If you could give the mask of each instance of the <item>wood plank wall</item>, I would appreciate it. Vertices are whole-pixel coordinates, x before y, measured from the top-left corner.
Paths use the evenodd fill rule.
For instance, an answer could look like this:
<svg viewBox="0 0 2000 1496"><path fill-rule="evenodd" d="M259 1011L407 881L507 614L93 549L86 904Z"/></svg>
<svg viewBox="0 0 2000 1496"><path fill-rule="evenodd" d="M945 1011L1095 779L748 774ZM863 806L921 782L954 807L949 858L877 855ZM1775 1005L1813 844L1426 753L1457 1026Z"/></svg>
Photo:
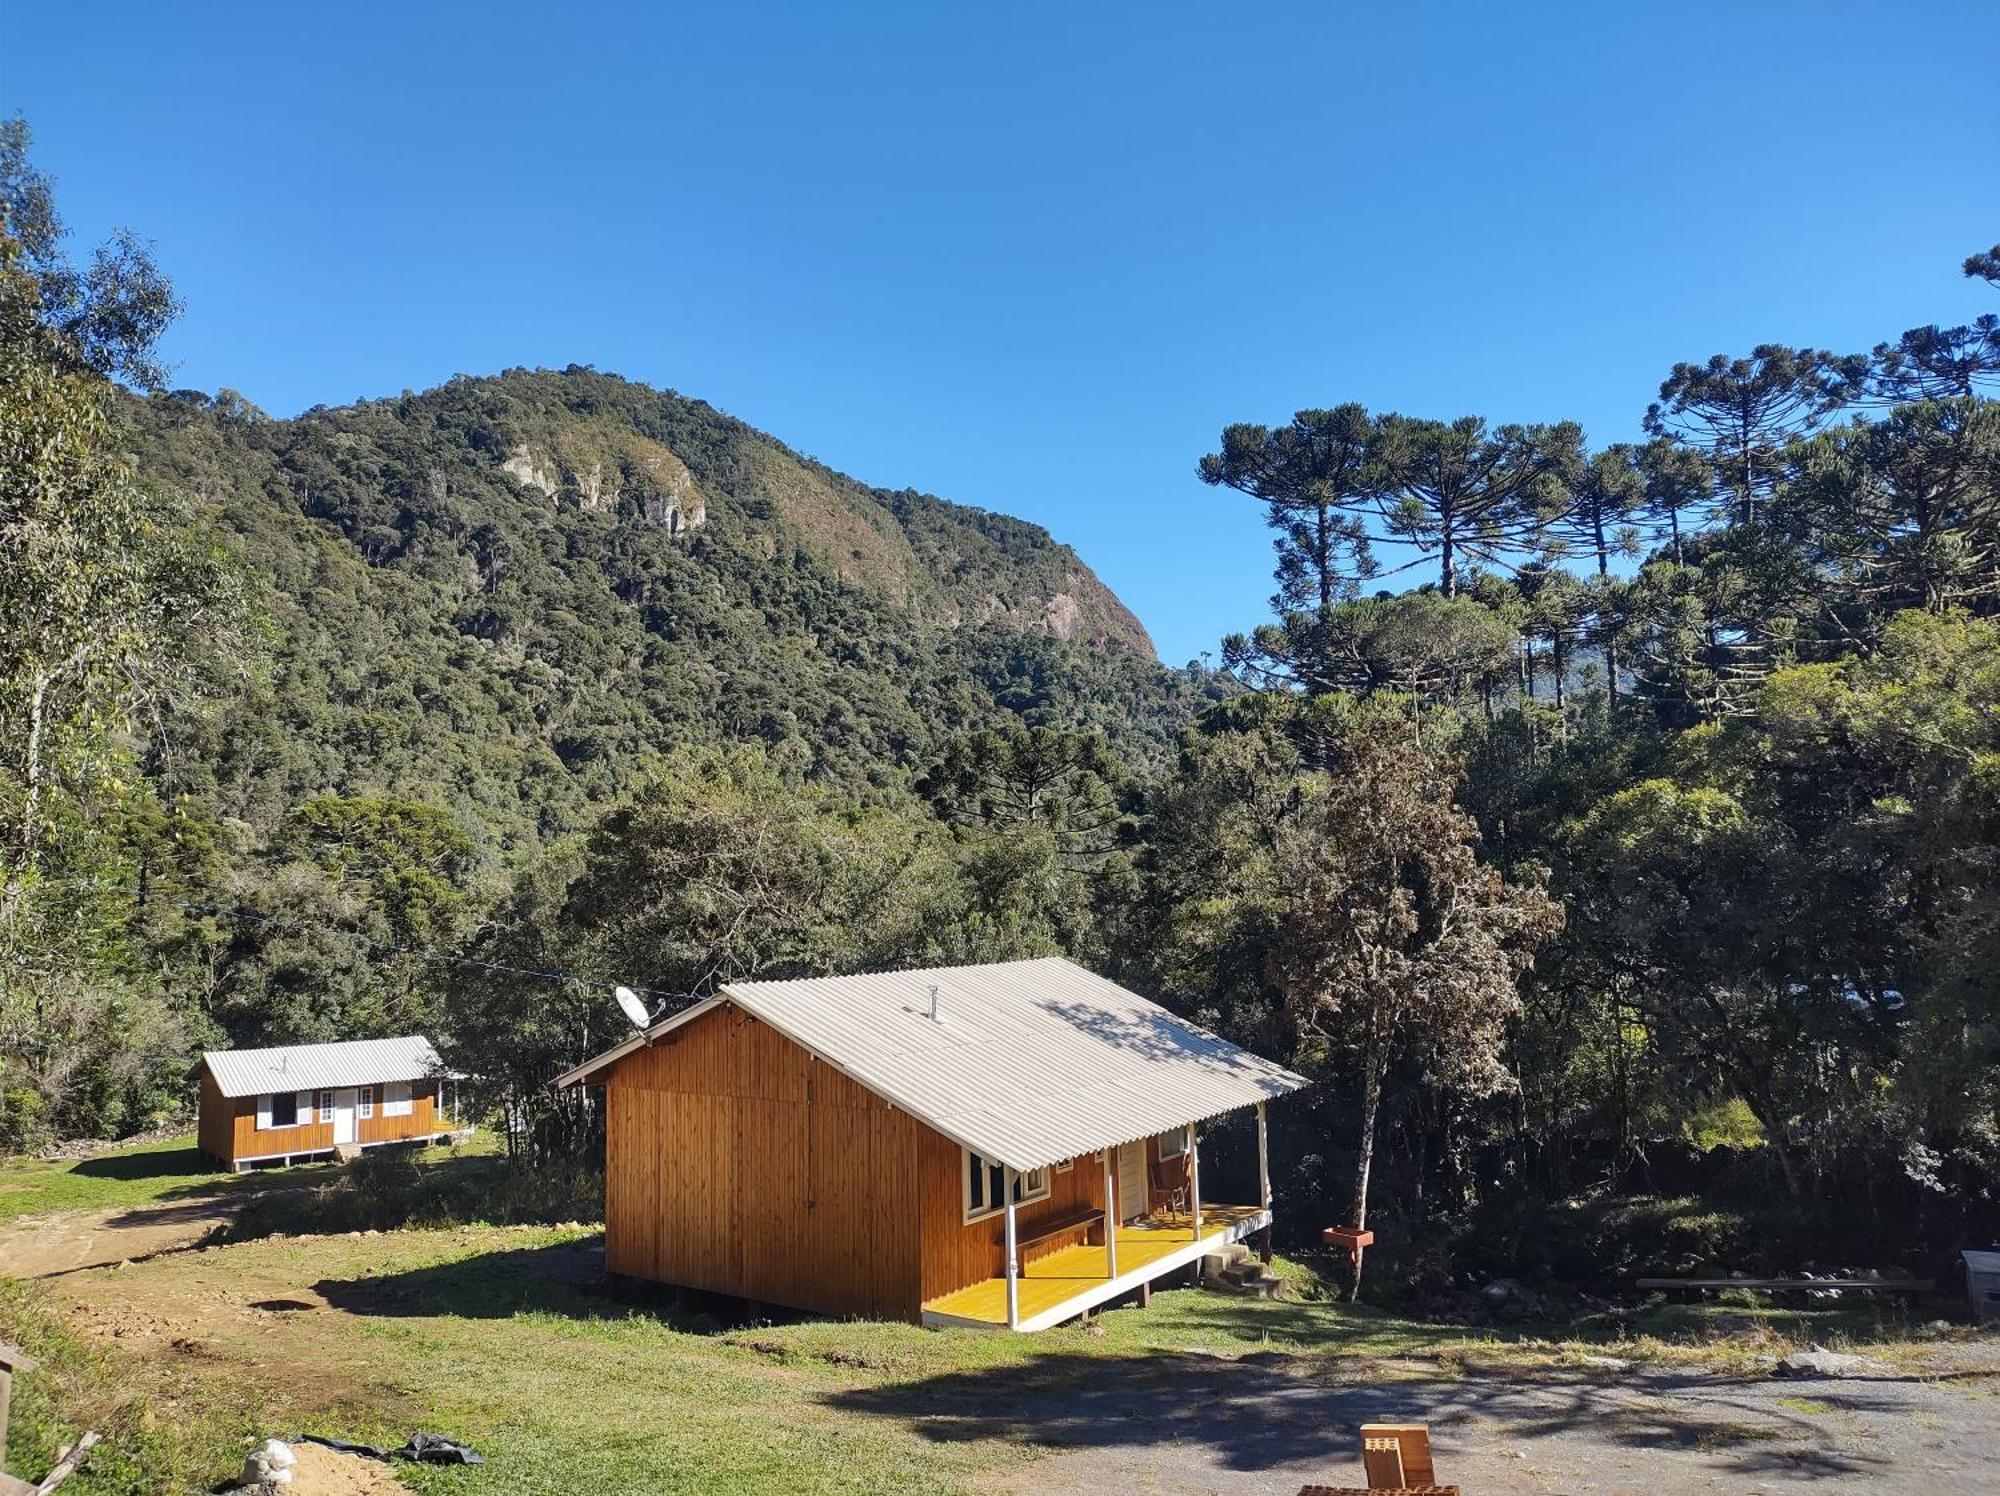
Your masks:
<svg viewBox="0 0 2000 1496"><path fill-rule="evenodd" d="M770 1028L724 1006L615 1064L607 1073L606 1261L612 1272L819 1312L915 1319L920 1310L914 1177L918 1135L929 1130Z"/></svg>
<svg viewBox="0 0 2000 1496"><path fill-rule="evenodd" d="M965 1163L960 1145L926 1127L920 1150L920 1182L922 1221L922 1300L928 1300L987 1279L1004 1275L1004 1220L998 1215L965 1225L963 1215ZM1023 1236L1031 1234L1041 1222L1086 1207L1102 1209L1102 1162L1093 1155L1076 1161L1068 1172L1052 1172L1050 1197L1017 1207L1017 1228ZM1024 1264L1085 1239L1094 1227L1086 1222L1021 1252Z"/></svg>
<svg viewBox="0 0 2000 1496"><path fill-rule="evenodd" d="M221 1093L205 1062L200 1071L198 1114L198 1145L201 1152L214 1161L226 1165L234 1163L234 1107Z"/></svg>
<svg viewBox="0 0 2000 1496"><path fill-rule="evenodd" d="M412 1083L412 1104L410 1113L403 1116L384 1116L381 1087L377 1086L376 1115L371 1118L357 1118L357 1139L364 1144L397 1141L434 1135L447 1130L451 1124L437 1109L436 1083L419 1081Z"/></svg>

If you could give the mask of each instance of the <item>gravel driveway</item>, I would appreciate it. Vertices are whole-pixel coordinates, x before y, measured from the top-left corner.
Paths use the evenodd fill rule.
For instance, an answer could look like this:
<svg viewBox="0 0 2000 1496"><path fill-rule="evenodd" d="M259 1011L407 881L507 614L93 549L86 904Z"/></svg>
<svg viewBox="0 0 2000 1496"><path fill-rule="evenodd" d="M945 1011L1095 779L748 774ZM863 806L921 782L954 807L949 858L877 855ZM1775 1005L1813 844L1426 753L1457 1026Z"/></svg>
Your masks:
<svg viewBox="0 0 2000 1496"><path fill-rule="evenodd" d="M2000 1345L1952 1346L1933 1377L1749 1379L1657 1370L1616 1373L1549 1372L1364 1381L1275 1354L1228 1361L1162 1356L1141 1385L1122 1377L1116 1386L1037 1398L932 1403L916 1388L904 1412L937 1438L1001 1437L1055 1447L1050 1455L990 1483L998 1491L1179 1496L1293 1496L1304 1482L1362 1484L1356 1429L1365 1420L1428 1422L1440 1477L1475 1496L1565 1492L1679 1496L1683 1493L1847 1491L1896 1496L2000 1491Z"/></svg>

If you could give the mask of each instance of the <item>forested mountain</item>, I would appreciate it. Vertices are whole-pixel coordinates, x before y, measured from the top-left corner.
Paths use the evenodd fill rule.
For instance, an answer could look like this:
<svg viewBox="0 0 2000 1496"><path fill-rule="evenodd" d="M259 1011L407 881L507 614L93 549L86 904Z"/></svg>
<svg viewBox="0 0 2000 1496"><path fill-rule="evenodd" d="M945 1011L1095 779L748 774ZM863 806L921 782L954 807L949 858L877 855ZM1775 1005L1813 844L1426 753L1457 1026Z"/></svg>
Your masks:
<svg viewBox="0 0 2000 1496"><path fill-rule="evenodd" d="M267 636L225 701L178 756L172 780L268 835L291 804L315 792L416 797L447 809L489 854L507 862L637 784L667 751L689 744L757 741L809 778L861 790L899 785L954 734L1007 715L1101 729L1127 758L1156 762L1190 714L1196 690L1156 663L1144 629L1078 558L1037 526L916 493L868 489L699 402L578 368L456 380L427 393L268 420L239 398L183 391L124 401L131 454L141 481L185 496L241 560Z"/></svg>

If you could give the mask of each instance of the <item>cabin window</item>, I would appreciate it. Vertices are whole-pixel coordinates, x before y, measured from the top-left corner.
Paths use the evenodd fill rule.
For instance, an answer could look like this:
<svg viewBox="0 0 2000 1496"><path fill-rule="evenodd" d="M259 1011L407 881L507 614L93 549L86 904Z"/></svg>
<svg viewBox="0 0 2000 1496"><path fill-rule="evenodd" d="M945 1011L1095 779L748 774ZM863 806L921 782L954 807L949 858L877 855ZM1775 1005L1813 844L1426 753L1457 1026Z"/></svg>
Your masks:
<svg viewBox="0 0 2000 1496"><path fill-rule="evenodd" d="M334 1117L334 1092L329 1089L317 1091L317 1109L319 1123L330 1124Z"/></svg>
<svg viewBox="0 0 2000 1496"><path fill-rule="evenodd" d="M382 1112L385 1117L407 1116L412 1114L412 1087L410 1082L389 1082L384 1085Z"/></svg>
<svg viewBox="0 0 2000 1496"><path fill-rule="evenodd" d="M1075 1164L1075 1159L1069 1159L1060 1162L1055 1165L1055 1173L1067 1173L1073 1171Z"/></svg>
<svg viewBox="0 0 2000 1496"><path fill-rule="evenodd" d="M375 1114L375 1087L371 1085L360 1087L358 1095L358 1116L363 1119L372 1119Z"/></svg>
<svg viewBox="0 0 2000 1496"><path fill-rule="evenodd" d="M1185 1130L1176 1130L1160 1134L1156 1138L1158 1156L1162 1161L1182 1157L1186 1151L1187 1134Z"/></svg>
<svg viewBox="0 0 2000 1496"><path fill-rule="evenodd" d="M964 1221L969 1224L1002 1212L1005 1204L1005 1170L1001 1164L989 1161L969 1150L963 1150ZM1050 1172L1046 1167L1017 1174L1015 1181L1015 1204L1022 1204L1046 1198L1050 1192Z"/></svg>
<svg viewBox="0 0 2000 1496"><path fill-rule="evenodd" d="M275 1128L296 1126L298 1119L298 1097L296 1092L272 1094L268 1101L268 1127Z"/></svg>

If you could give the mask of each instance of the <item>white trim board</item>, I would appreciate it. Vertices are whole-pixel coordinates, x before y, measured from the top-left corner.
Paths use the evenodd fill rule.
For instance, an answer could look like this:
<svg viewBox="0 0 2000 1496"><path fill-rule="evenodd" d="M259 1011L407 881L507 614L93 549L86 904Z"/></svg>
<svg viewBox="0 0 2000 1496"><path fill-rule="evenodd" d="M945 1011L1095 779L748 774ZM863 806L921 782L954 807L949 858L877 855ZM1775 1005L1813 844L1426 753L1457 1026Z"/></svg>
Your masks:
<svg viewBox="0 0 2000 1496"><path fill-rule="evenodd" d="M338 1146L353 1146L365 1150L411 1143L430 1143L470 1135L469 1130L453 1129L443 1129L427 1134L416 1134L403 1138L374 1140ZM258 1155L238 1155L233 1162L238 1165L277 1159L308 1158L333 1155L335 1145L300 1148Z"/></svg>
<svg viewBox="0 0 2000 1496"><path fill-rule="evenodd" d="M1238 1242L1271 1224L1273 1214L1266 1209L1189 1244L1142 1267L1105 1281L1047 1310L1021 1320L1014 1333L1032 1333L1050 1329L1098 1305L1131 1292L1157 1278L1194 1262L1217 1246ZM925 1308L922 1312L922 1324L927 1327L952 1327L1004 1332L1010 1328L1003 1323L942 1313Z"/></svg>

